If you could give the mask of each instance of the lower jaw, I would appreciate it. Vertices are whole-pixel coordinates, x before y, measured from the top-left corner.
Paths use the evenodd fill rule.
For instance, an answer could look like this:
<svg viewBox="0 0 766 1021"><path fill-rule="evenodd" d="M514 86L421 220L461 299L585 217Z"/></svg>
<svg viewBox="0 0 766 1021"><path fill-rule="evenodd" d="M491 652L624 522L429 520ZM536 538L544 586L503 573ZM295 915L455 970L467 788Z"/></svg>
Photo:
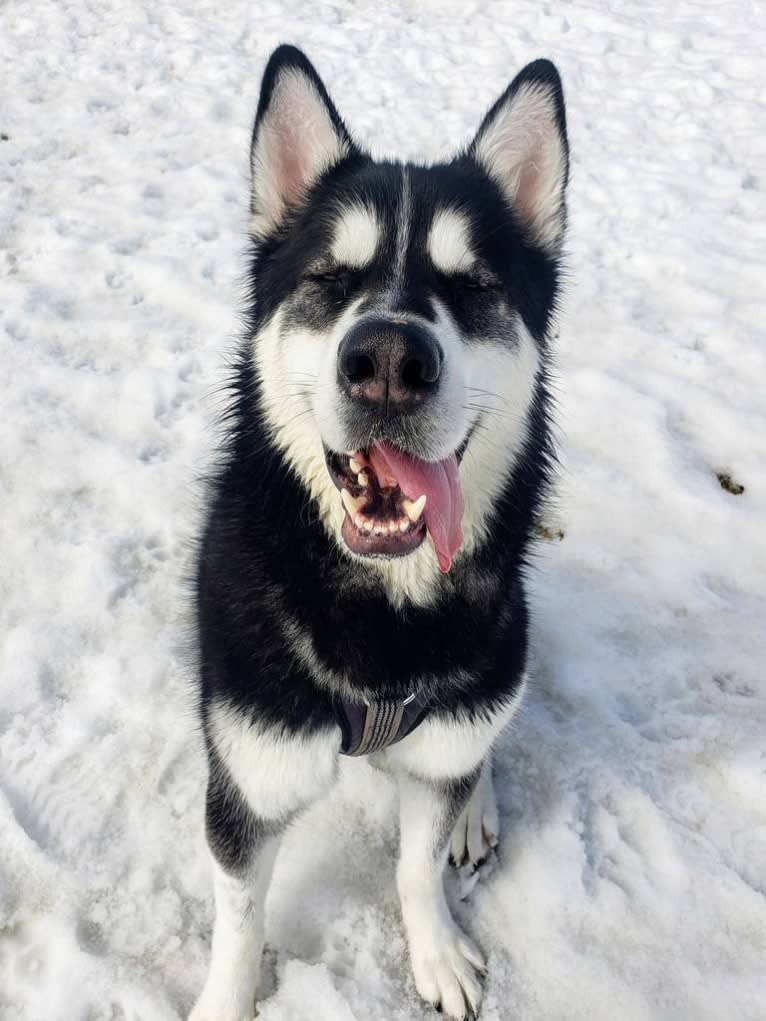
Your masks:
<svg viewBox="0 0 766 1021"><path fill-rule="evenodd" d="M407 556L419 547L425 539L426 533L425 525L422 521L405 533L395 533L387 535L371 534L365 534L358 529L346 514L342 527L342 535L346 544L351 551L359 556L390 558Z"/></svg>

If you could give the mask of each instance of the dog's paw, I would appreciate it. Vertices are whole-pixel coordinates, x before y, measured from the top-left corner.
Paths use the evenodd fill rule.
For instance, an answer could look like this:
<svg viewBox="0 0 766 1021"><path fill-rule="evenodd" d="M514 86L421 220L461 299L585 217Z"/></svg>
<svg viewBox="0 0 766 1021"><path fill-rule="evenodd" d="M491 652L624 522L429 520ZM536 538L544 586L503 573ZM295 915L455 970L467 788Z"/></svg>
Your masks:
<svg viewBox="0 0 766 1021"><path fill-rule="evenodd" d="M422 998L450 1017L462 1021L477 1017L481 1002L486 968L481 951L474 944L457 926L453 926L432 940L424 939L411 942L410 951L416 987Z"/></svg>
<svg viewBox="0 0 766 1021"><path fill-rule="evenodd" d="M475 871L492 857L492 853L498 844L499 821L496 801L490 773L482 770L482 775L472 795L460 816L453 832L450 847L450 860L457 868L468 867L469 872Z"/></svg>
<svg viewBox="0 0 766 1021"><path fill-rule="evenodd" d="M478 883L486 881L494 870L497 863L497 856L494 850L490 850L485 858L475 865L470 862L459 868L455 868L450 879L450 886L458 900L465 901L469 899Z"/></svg>

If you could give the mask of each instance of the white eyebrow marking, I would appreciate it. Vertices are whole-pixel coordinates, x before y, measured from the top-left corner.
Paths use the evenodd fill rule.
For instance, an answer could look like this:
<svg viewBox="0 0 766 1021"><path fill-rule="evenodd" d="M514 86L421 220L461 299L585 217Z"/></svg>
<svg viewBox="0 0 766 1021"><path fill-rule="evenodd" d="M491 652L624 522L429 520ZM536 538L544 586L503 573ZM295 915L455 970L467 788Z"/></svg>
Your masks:
<svg viewBox="0 0 766 1021"><path fill-rule="evenodd" d="M341 265L356 269L363 269L373 261L377 250L380 237L380 230L378 221L374 211L363 205L353 205L344 209L336 225L331 251L334 261Z"/></svg>
<svg viewBox="0 0 766 1021"><path fill-rule="evenodd" d="M470 233L466 216L455 210L445 209L438 212L433 221L428 235L428 248L431 259L436 267L443 273L457 273L469 269L475 261L475 256L471 250L469 242Z"/></svg>

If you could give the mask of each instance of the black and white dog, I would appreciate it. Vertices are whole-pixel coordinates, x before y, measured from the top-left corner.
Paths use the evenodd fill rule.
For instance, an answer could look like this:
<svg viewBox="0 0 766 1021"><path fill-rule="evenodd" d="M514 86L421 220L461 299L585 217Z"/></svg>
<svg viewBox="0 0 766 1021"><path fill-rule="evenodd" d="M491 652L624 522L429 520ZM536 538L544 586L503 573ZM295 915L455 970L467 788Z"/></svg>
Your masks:
<svg viewBox="0 0 766 1021"><path fill-rule="evenodd" d="M210 509L200 548L197 588L202 720L208 756L207 835L213 861L216 911L210 971L192 1021L241 1021L252 1016L264 936L264 901L281 832L334 781L340 754L364 755L397 778L400 792L401 852L396 876L416 987L423 998L457 1019L478 1011L486 972L482 954L453 921L442 885L448 852L459 862L479 863L497 843L498 825L490 759L492 747L519 705L525 682L528 631L523 574L553 458L546 387L548 351L559 285L568 160L562 85L553 64L542 60L526 66L487 114L470 146L448 163L430 166L375 161L353 141L311 63L296 49L285 45L273 54L265 72L252 138L251 296L246 335L234 373L228 438L211 489Z"/></svg>

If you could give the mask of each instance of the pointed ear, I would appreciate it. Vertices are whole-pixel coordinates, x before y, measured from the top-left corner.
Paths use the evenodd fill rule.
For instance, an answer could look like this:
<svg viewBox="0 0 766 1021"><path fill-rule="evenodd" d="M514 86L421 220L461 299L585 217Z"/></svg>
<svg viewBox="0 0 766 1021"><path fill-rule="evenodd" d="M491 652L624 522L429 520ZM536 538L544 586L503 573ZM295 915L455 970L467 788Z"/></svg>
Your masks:
<svg viewBox="0 0 766 1021"><path fill-rule="evenodd" d="M564 194L568 177L568 149L563 91L559 75L554 65L546 60L537 60L523 69L488 113L469 149L469 153L498 185L532 242L548 250L555 250L560 246L565 224Z"/></svg>
<svg viewBox="0 0 766 1021"><path fill-rule="evenodd" d="M301 205L310 189L324 173L352 151L353 144L319 76L305 55L295 47L284 45L274 51L265 69L251 143L252 192L251 197L251 229L256 236L265 237L274 232L287 213Z"/></svg>

